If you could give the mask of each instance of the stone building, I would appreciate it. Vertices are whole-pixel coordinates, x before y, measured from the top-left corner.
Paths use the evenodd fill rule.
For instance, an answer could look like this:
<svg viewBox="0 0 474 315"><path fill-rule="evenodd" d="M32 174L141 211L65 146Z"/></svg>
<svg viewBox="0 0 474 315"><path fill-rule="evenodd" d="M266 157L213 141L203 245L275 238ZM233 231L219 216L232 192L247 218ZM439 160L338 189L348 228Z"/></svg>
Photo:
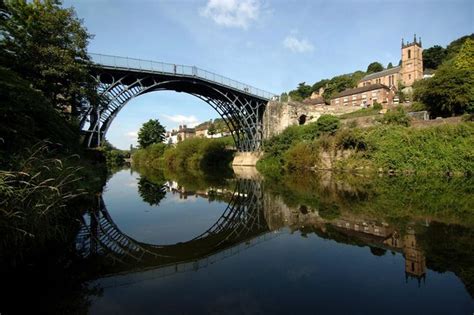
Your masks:
<svg viewBox="0 0 474 315"><path fill-rule="evenodd" d="M196 136L196 132L194 128L189 128L185 125L180 125L178 130L177 133L177 141L180 142L186 139L195 137Z"/></svg>
<svg viewBox="0 0 474 315"><path fill-rule="evenodd" d="M421 38L417 40L415 34L413 42L405 44L402 38L401 51L401 65L393 68L370 74L362 78L358 83L358 87L361 87L373 84L383 84L393 89L397 89L400 82L405 87L411 87L415 81L423 78L423 68L422 47Z"/></svg>
<svg viewBox="0 0 474 315"><path fill-rule="evenodd" d="M380 83L376 83L360 87L345 90L335 95L331 100L331 106L339 106L364 107L373 106L374 102L377 102L383 105L392 104L394 95L389 87Z"/></svg>

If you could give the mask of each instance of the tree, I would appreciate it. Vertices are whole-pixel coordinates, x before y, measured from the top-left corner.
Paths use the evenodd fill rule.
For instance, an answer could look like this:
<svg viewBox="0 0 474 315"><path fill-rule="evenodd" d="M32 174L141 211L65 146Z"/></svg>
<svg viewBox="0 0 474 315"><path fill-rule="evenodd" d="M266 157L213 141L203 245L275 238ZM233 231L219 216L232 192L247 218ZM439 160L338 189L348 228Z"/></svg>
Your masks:
<svg viewBox="0 0 474 315"><path fill-rule="evenodd" d="M451 42L446 48L446 60L449 60L455 57L462 47L464 45L465 41L469 39L474 40L474 32L473 34L467 35L459 38Z"/></svg>
<svg viewBox="0 0 474 315"><path fill-rule="evenodd" d="M384 70L384 68L382 64L378 62L372 62L372 63L368 65L367 70L366 72L370 74L371 73L379 72L380 71Z"/></svg>
<svg viewBox="0 0 474 315"><path fill-rule="evenodd" d="M207 133L210 135L215 135L217 133L216 126L215 127L214 123L210 123L208 129Z"/></svg>
<svg viewBox="0 0 474 315"><path fill-rule="evenodd" d="M390 61L387 66L387 69L389 69L393 68L393 65Z"/></svg>
<svg viewBox="0 0 474 315"><path fill-rule="evenodd" d="M293 90L289 92L289 96L290 96L292 100L297 101L301 101L306 98L307 98L311 95L312 91L311 86L306 84L306 82L300 82L296 90Z"/></svg>
<svg viewBox="0 0 474 315"><path fill-rule="evenodd" d="M143 124L138 133L138 142L141 148L145 148L154 143L159 143L164 141L165 135L165 128L160 124L158 120L149 119L149 121Z"/></svg>
<svg viewBox="0 0 474 315"><path fill-rule="evenodd" d="M474 112L474 73L471 71L454 67L453 62L441 65L433 78L417 81L414 85L414 96L415 100L419 101L426 105L432 116L452 116L462 114L466 112L470 113Z"/></svg>
<svg viewBox="0 0 474 315"><path fill-rule="evenodd" d="M423 68L426 69L437 69L442 63L446 58L447 54L447 50L442 47L438 45L434 46L424 50L422 54L423 56Z"/></svg>
<svg viewBox="0 0 474 315"><path fill-rule="evenodd" d="M0 64L16 72L44 94L47 99L57 108L64 112L70 109L71 115L78 115L87 102L95 103L97 99L94 80L90 75L89 68L90 61L86 49L91 36L82 25L82 21L77 18L75 11L71 8L63 9L59 0L30 1L24 0L5 0L0 8L1 23L0 28Z"/></svg>
<svg viewBox="0 0 474 315"><path fill-rule="evenodd" d="M419 101L426 105L431 114L437 116L451 116L474 112L474 65L472 61L474 57L474 41L467 38L456 56L450 60L444 62L437 70L435 76L429 79L416 82L414 86L414 94L415 100Z"/></svg>

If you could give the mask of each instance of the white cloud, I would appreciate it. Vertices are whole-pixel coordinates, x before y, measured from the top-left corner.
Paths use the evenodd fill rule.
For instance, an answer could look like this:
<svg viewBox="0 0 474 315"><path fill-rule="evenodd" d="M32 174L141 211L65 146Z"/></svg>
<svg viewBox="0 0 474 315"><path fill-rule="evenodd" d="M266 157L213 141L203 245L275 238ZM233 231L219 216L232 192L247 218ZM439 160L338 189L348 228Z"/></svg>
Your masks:
<svg viewBox="0 0 474 315"><path fill-rule="evenodd" d="M289 35L284 39L283 44L284 46L293 52L302 53L312 52L314 49L314 47L308 40L304 39L299 39L294 35Z"/></svg>
<svg viewBox="0 0 474 315"><path fill-rule="evenodd" d="M192 127L198 124L199 121L198 120L195 116L191 115L192 116L178 115L180 114L176 115L163 115L166 119L172 122L180 124L185 124L189 127Z"/></svg>
<svg viewBox="0 0 474 315"><path fill-rule="evenodd" d="M200 9L201 16L211 18L216 24L228 27L237 27L247 29L251 22L257 20L260 14L261 6L260 0L208 0L207 5Z"/></svg>
<svg viewBox="0 0 474 315"><path fill-rule="evenodd" d="M136 131L133 131L129 132L125 134L128 138L133 140L138 138L138 132Z"/></svg>

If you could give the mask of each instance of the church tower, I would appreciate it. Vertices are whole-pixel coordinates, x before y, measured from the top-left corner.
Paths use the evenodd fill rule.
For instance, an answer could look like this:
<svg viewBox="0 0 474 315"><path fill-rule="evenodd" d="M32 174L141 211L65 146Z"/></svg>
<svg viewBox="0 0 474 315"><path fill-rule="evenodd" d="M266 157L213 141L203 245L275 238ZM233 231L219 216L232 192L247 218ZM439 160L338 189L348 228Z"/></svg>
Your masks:
<svg viewBox="0 0 474 315"><path fill-rule="evenodd" d="M410 43L408 41L405 45L403 38L402 40L401 53L402 61L400 74L402 83L406 86L412 86L414 82L418 80L423 78L423 68L422 47L421 38L417 41L415 33L414 37L414 41Z"/></svg>

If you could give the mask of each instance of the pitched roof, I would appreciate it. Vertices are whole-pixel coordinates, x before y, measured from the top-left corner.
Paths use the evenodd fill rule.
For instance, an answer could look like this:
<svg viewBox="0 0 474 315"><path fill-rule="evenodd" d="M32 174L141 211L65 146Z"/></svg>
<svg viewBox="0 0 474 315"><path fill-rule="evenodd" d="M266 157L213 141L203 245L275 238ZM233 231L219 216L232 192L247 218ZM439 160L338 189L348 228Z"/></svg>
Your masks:
<svg viewBox="0 0 474 315"><path fill-rule="evenodd" d="M389 87L385 85L378 83L374 84L372 84L365 86L351 89L347 89L335 95L332 99L337 98L345 96L347 96L360 93L374 90L383 88L385 89L389 89Z"/></svg>
<svg viewBox="0 0 474 315"><path fill-rule="evenodd" d="M401 68L402 67L398 66L390 69L388 69L374 73L367 75L360 80L361 81L371 80L374 79L388 75L394 74L400 72Z"/></svg>

